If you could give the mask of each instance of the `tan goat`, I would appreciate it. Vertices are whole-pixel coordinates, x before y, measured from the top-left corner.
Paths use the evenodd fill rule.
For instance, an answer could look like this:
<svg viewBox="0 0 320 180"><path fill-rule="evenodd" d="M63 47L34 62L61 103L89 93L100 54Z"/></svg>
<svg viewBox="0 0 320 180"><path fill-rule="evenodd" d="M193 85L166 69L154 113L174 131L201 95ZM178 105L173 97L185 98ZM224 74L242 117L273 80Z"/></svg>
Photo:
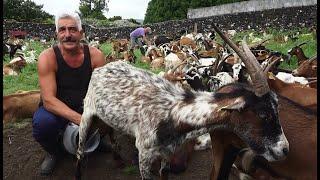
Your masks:
<svg viewBox="0 0 320 180"><path fill-rule="evenodd" d="M5 96L3 96L3 123L14 122L18 119L32 118L33 115L37 108L40 101L40 93L39 89L34 91L25 91L18 93L12 94Z"/></svg>
<svg viewBox="0 0 320 180"><path fill-rule="evenodd" d="M27 64L25 59L24 58L19 56L16 61L13 61L12 59L11 63L7 64L3 66L3 75L17 75L21 72L22 68L24 68L26 65Z"/></svg>

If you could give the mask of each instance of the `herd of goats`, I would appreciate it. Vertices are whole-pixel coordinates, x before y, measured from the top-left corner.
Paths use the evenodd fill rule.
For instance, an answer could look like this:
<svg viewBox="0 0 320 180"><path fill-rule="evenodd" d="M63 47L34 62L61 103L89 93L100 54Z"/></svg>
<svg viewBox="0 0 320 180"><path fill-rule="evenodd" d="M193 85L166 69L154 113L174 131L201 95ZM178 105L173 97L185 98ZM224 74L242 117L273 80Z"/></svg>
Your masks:
<svg viewBox="0 0 320 180"><path fill-rule="evenodd" d="M202 150L211 147L213 164L210 179L317 179L317 56L307 57L300 46L307 45L307 41L293 47L285 54L267 49L263 44L268 40L263 40L247 45L245 36L243 41L234 43L230 39L235 35L234 31L221 32L217 27L213 26L215 31L210 33L195 33L185 34L177 41L165 36L155 36L150 46L145 45L146 53L141 57L141 61L149 64L152 70L163 69L159 74L148 73L129 65L136 63L135 57L128 49L128 40L124 39L112 40L112 52L106 56L107 65L93 73L92 81L98 81L104 83L91 83L84 103L84 112L96 113L100 118L105 116L90 110L108 107L111 103L120 104L126 102L126 111L141 112L137 120L128 115L124 115L120 119L114 118L114 123L107 116L101 120L118 130L126 132L136 138L136 146L139 151L139 166L142 179L148 179L152 177L150 173L151 162L155 159L152 154L158 155L162 158L159 173L161 179L168 179L167 165L173 157L179 153L184 153L187 161L193 150ZM3 115L3 123L8 122L20 117L15 108L23 106L14 103L22 103L37 104L34 100L40 98L39 91L33 91L4 96ZM29 59L19 54L3 67L3 75L17 75L26 64L35 62L36 56ZM84 122L80 124L80 146L77 153L77 174L80 178L81 162L83 157L82 144L85 139L87 128ZM279 68L280 63L284 61L290 63L291 56L296 56L298 60L298 67L292 71ZM105 97L118 96L113 101L103 102L98 100L94 104L96 108L86 105L86 99L102 99L99 94ZM114 109L106 114L110 115L123 112L120 105L119 109ZM105 80L100 74L109 72L116 73ZM30 99L13 103L11 98L18 97ZM222 45L216 41L216 33L223 39ZM130 80L131 87L126 87L125 79ZM32 118L34 109L28 108L29 114ZM181 149L177 146L187 147L192 143L192 148ZM99 42L89 42L93 46L99 46ZM131 120L135 122L140 122L141 126L131 124ZM139 89L139 93L133 94L135 86ZM118 73L124 71L129 72L127 76ZM102 84L113 88L98 87ZM155 92L161 93L163 97L156 96ZM129 101L138 98L142 99L136 102ZM149 124L148 119L155 121ZM86 121L91 122L89 117ZM23 117L28 113L24 112ZM98 93L94 90L103 92Z"/></svg>

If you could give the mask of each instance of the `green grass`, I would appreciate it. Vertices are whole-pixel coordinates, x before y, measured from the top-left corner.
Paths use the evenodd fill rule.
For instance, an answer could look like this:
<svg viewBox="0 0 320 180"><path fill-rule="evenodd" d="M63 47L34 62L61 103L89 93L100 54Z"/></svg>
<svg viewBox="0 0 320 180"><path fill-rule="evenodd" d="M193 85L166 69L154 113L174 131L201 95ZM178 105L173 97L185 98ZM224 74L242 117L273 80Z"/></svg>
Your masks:
<svg viewBox="0 0 320 180"><path fill-rule="evenodd" d="M129 175L135 175L139 174L139 170L137 166L132 165L128 165L130 166L127 166L122 170L124 174Z"/></svg>
<svg viewBox="0 0 320 180"><path fill-rule="evenodd" d="M3 79L3 95L7 95L15 92L19 90L26 90L24 91L31 90L35 90L39 89L38 81L37 68L37 64L27 64L27 65L23 70L22 68L22 73L17 76L4 76Z"/></svg>
<svg viewBox="0 0 320 180"><path fill-rule="evenodd" d="M307 44L302 46L303 51L307 57L315 56L317 49L317 43L315 37L309 33L307 29L301 29L297 30L285 31L286 32L271 29L267 29L267 37L271 39L265 43L266 47L271 50L278 51L284 54L287 54L287 51L293 47L303 42L307 42ZM37 69L37 64L27 64L27 65L18 76L3 76L3 95L7 95L15 92L19 90L32 90L39 89ZM137 56L137 60L134 66L140 68L149 70L154 73L158 73L164 69L150 70L150 65L140 61L141 55L139 49L135 50L135 55ZM256 37L264 39L262 32L248 31L244 31L236 34L236 35L233 39L235 42L243 39L244 35L247 35L248 43L251 44L250 39L248 36L251 32ZM292 57L290 63L284 62L279 66L282 68L289 69L293 69L297 67L297 61L296 57ZM30 47L36 50L36 52L38 55L46 48L39 42L35 41L33 42L29 42ZM278 39L286 35L294 34L299 31L300 32L296 41L290 40L286 42L280 42ZM106 55L110 53L112 49L111 43L108 42L101 44L100 48L102 52ZM9 56L5 54L4 59L4 64L7 64L9 61ZM217 41L221 43L221 38L217 36Z"/></svg>

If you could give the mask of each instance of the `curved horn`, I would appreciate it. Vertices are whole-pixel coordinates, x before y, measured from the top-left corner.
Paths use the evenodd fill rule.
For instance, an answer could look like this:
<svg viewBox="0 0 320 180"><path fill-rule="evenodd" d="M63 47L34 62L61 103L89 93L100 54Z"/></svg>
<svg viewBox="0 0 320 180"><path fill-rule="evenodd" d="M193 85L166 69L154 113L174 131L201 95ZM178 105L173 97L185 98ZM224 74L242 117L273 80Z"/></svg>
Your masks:
<svg viewBox="0 0 320 180"><path fill-rule="evenodd" d="M312 83L317 83L317 79L310 81L305 85L314 84Z"/></svg>
<svg viewBox="0 0 320 180"><path fill-rule="evenodd" d="M317 53L316 55L308 59L309 62L311 62L317 59Z"/></svg>
<svg viewBox="0 0 320 180"><path fill-rule="evenodd" d="M259 42L256 44L249 45L250 48L257 47L270 40L270 37L269 39L261 40L263 41Z"/></svg>
<svg viewBox="0 0 320 180"><path fill-rule="evenodd" d="M172 73L174 73L178 67L180 67L182 65L187 64L187 61L184 61L180 63L176 66L172 68Z"/></svg>
<svg viewBox="0 0 320 180"><path fill-rule="evenodd" d="M244 53L227 37L213 24L213 28L226 43L235 51L244 63L247 69L252 81L252 85L255 93L259 97L264 95L270 91L267 81L267 79L255 57L250 50L248 46L245 41L245 36L242 42L244 51Z"/></svg>
<svg viewBox="0 0 320 180"><path fill-rule="evenodd" d="M223 62L227 60L228 58L229 57L234 54L231 53L229 54L221 60L216 69L217 69L216 73L220 72L218 71L221 70L223 63Z"/></svg>
<svg viewBox="0 0 320 180"><path fill-rule="evenodd" d="M277 59L271 62L264 70L264 72L265 74L269 72L269 71L275 64L281 60L281 57L277 57Z"/></svg>
<svg viewBox="0 0 320 180"><path fill-rule="evenodd" d="M307 42L302 42L304 43L300 43L300 44L296 46L300 46L299 47L305 44L307 44Z"/></svg>

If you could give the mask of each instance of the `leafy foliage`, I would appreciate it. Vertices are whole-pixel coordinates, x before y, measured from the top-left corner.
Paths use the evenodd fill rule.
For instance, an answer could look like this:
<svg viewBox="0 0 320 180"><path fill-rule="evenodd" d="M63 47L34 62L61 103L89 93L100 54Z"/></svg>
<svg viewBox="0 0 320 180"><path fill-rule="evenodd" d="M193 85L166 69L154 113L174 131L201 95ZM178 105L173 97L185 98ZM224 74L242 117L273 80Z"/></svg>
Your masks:
<svg viewBox="0 0 320 180"><path fill-rule="evenodd" d="M212 6L243 1L248 1L246 0L151 0L148 4L145 17L144 19L144 23L153 23L166 21L171 20L185 19L187 18L187 14L188 8L196 8Z"/></svg>
<svg viewBox="0 0 320 180"><path fill-rule="evenodd" d="M44 5L38 5L33 2L34 1L28 0L6 0L3 5L4 5L3 9L4 11L3 15L4 19L13 19L18 21L22 21L43 22L43 21L48 22L52 22L53 16L42 10L43 6Z"/></svg>
<svg viewBox="0 0 320 180"><path fill-rule="evenodd" d="M120 16L114 16L108 19L111 21L120 20L122 20L122 17Z"/></svg>
<svg viewBox="0 0 320 180"><path fill-rule="evenodd" d="M105 1L107 0L80 0L80 7L79 5L80 16L86 18L94 18L102 20L104 20L107 18L103 15L103 11L108 11L108 7L107 4L109 1L110 0Z"/></svg>

